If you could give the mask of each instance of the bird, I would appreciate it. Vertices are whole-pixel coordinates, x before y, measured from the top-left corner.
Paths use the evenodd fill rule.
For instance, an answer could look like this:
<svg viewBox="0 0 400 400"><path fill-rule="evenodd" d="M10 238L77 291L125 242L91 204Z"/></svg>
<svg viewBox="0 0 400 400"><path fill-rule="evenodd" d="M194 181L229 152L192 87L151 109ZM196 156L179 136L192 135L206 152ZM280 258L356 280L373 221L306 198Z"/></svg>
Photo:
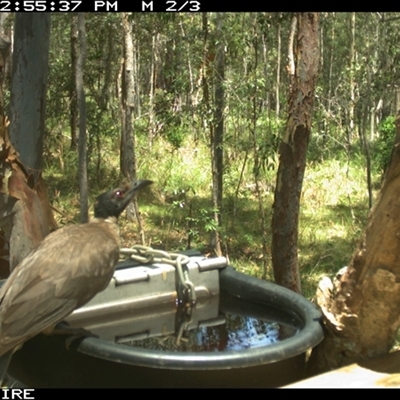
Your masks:
<svg viewBox="0 0 400 400"><path fill-rule="evenodd" d="M149 180L139 180L101 194L96 198L94 206L94 218L87 223L67 226L59 229L48 235L12 272L0 290L0 383L5 374L12 355L23 343L42 332L49 333L72 312L85 304L108 286L119 258L120 240L117 222L120 215L139 190L153 183Z"/></svg>

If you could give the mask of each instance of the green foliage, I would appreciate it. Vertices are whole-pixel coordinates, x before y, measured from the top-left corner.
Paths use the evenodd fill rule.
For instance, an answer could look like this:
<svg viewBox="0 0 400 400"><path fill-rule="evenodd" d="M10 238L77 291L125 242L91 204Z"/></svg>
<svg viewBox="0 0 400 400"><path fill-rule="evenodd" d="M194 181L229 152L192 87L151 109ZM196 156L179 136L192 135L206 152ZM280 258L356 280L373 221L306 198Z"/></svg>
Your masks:
<svg viewBox="0 0 400 400"><path fill-rule="evenodd" d="M374 162L377 167L379 172L383 173L386 169L389 164L390 159L396 135L395 117L390 116L383 120L379 129L380 134L376 140L373 145L373 158Z"/></svg>
<svg viewBox="0 0 400 400"><path fill-rule="evenodd" d="M261 133L257 138L258 145L261 151L262 158L267 158L271 154L277 151L279 146L280 140L285 127L285 120L262 116L257 119L257 130Z"/></svg>
<svg viewBox="0 0 400 400"><path fill-rule="evenodd" d="M214 123L215 95L215 44L225 42L224 167L224 199L221 211L223 224L222 233L232 264L242 271L258 276L262 275L263 250L255 175L269 226L271 218L280 139L285 127L290 81L285 69L292 13L265 13L225 13L222 37L215 36L216 15L208 14L208 32L204 31L202 14L132 14L134 56L134 127L138 175L155 180L151 198L141 204L148 239L151 244L170 250L186 247L190 238L192 247L207 249L210 232L216 229L212 215L211 198L210 124ZM395 101L393 85L399 78L399 21L381 23L380 16L391 17L399 14L357 13L356 18L356 36L353 44L349 26L351 13L321 13L322 60L313 119L313 131L308 153L308 163L304 180L300 219L299 243L301 272L306 296L313 296L318 278L325 273L333 273L348 262L368 213L365 177L365 157L358 138L359 126L364 123L369 137L370 111L382 99L382 115L390 115ZM89 168L90 192L93 196L119 179L119 137L121 130L120 106L122 38L121 14L100 13L86 16L88 51L84 77L87 105L87 128L89 140ZM47 110L46 165L45 177L49 184L52 202L73 219L78 202L77 154L69 151L69 117L70 91L73 85L70 67L70 26L71 14L53 16ZM379 182L379 174L388 163L394 135L393 120L390 116L379 127L380 136L372 144L373 163L380 171L374 171L374 183ZM354 128L350 126L350 94L351 80L355 89L355 109ZM354 66L349 63L352 45L355 50ZM258 158L255 170L255 154Z"/></svg>
<svg viewBox="0 0 400 400"><path fill-rule="evenodd" d="M190 217L186 217L186 221L190 222L196 226L201 226L204 230L206 232L212 232L217 230L218 228L216 222L213 217L213 213L217 210L209 209L210 208L204 209L202 208L198 210L198 216L194 218Z"/></svg>
<svg viewBox="0 0 400 400"><path fill-rule="evenodd" d="M166 133L166 138L169 143L175 148L177 149L181 147L184 141L185 137L185 133L183 127L180 126L173 129L169 129Z"/></svg>
<svg viewBox="0 0 400 400"><path fill-rule="evenodd" d="M218 226L216 222L213 217L214 210L209 208L201 208L197 210L193 214L193 205L190 205L191 209L190 216L184 217L187 225L187 234L190 238L192 242L191 248L194 245L201 248L205 248L205 243L201 243L205 233L213 232L218 230Z"/></svg>
<svg viewBox="0 0 400 400"><path fill-rule="evenodd" d="M316 163L309 163L306 170L306 174L303 185L302 203L299 227L299 244L302 285L305 295L309 297L314 296L317 283L324 274L332 275L349 262L367 220L369 210L366 189L364 159L359 156L350 158L347 162L339 157ZM379 181L379 175L374 175L374 182Z"/></svg>

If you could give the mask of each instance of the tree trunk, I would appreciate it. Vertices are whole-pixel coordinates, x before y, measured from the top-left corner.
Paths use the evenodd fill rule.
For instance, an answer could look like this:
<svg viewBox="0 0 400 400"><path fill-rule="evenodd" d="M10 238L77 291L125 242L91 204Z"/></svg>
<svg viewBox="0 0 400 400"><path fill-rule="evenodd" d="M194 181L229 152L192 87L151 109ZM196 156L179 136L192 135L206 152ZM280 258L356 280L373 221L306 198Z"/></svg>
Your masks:
<svg viewBox="0 0 400 400"><path fill-rule="evenodd" d="M132 24L129 18L130 13L122 13L122 21L124 38L123 53L122 91L121 104L122 128L121 136L120 161L121 174L129 181L136 180L135 136L134 135L132 122L135 103L134 57L134 51L132 29ZM144 230L138 207L136 198L132 201L132 206L127 206L127 213L128 219L132 220L135 215L137 220L142 244L145 244Z"/></svg>
<svg viewBox="0 0 400 400"><path fill-rule="evenodd" d="M83 223L88 221L88 190L87 167L87 146L86 123L86 105L83 81L83 71L87 52L86 35L84 13L78 13L78 31L79 51L76 65L77 67L75 75L76 77L76 83L77 101L79 109L79 141L78 145L79 161L79 178L80 200L80 220Z"/></svg>
<svg viewBox="0 0 400 400"><path fill-rule="evenodd" d="M188 99L187 106L192 107L194 103L193 99L193 95L195 90L195 85L192 67L191 60L191 48L190 44L186 41L184 43L187 61L187 67L189 74L189 78L190 90L188 94ZM184 27L184 17L183 19L184 14L180 13L179 16L179 26L180 24L182 38L186 38L186 33Z"/></svg>
<svg viewBox="0 0 400 400"><path fill-rule="evenodd" d="M275 111L276 119L277 123L279 121L280 107L280 89L281 59L281 29L282 13L280 13L277 25L277 58L276 63L277 67L276 72L276 83L275 92L276 102Z"/></svg>
<svg viewBox="0 0 400 400"><path fill-rule="evenodd" d="M11 119L10 132L16 149L10 144L6 127L4 123L4 116L1 112L0 140L3 151L0 160L0 173L2 177L2 191L0 206L2 218L1 227L4 231L10 247L9 266L11 270L35 247L39 244L48 233L56 227L47 196L45 185L41 176L44 131L45 109L50 29L50 14L34 13L16 14L14 36L13 68L10 111ZM10 215L12 219L5 218Z"/></svg>
<svg viewBox="0 0 400 400"><path fill-rule="evenodd" d="M286 126L286 130L279 149L280 157L274 201L274 208L272 224L272 258L275 281L279 284L297 292L301 292L298 264L297 244L298 238L298 225L301 191L306 162L306 154L310 136L314 102L314 97L319 61L319 13L297 13L297 29L295 45L295 54L289 58L291 62L289 69L291 76L291 85L289 99L289 114Z"/></svg>
<svg viewBox="0 0 400 400"><path fill-rule="evenodd" d="M263 195L263 191L260 184L260 180L264 154L260 150L258 134L258 122L260 115L263 110L260 106L262 103L259 96L259 82L257 73L258 65L259 33L257 18L254 19L252 34L253 38L253 50L254 56L249 67L250 76L252 76L252 92L250 92L251 114L250 130L252 139L254 163L253 170L256 196L258 201L259 217L259 224L262 234L262 250L263 273L262 278L266 280L267 272L268 252L267 243L267 232L265 220L265 207ZM264 71L267 72L267 59L264 55ZM269 110L264 110L265 114L269 115ZM266 52L265 46L264 48L265 54ZM265 42L263 39L263 45Z"/></svg>
<svg viewBox="0 0 400 400"><path fill-rule="evenodd" d="M330 42L331 42L330 47L329 71L328 78L328 86L327 107L327 113L326 118L324 118L324 138L325 140L328 134L329 125L326 121L331 118L332 98L332 91L333 93L332 86L333 73L334 57L334 44L336 40L335 37L335 13L332 13L332 24Z"/></svg>
<svg viewBox="0 0 400 400"><path fill-rule="evenodd" d="M224 72L224 60L223 55L219 54L219 63L223 62L218 67L218 60L215 65L217 69L222 67L222 75L217 77L213 70L212 65L215 60L215 47L210 44L208 23L209 23L208 15L205 11L202 15L203 45L203 59L201 71L201 83L203 91L203 101L204 107L203 122L204 128L209 130L211 157L211 169L213 186L212 187L212 202L214 210L213 216L215 224L219 228L220 218L220 210L218 206L220 198L222 203L222 183L220 187L218 182L222 182L222 170L219 176L220 163L216 158L221 157L222 162L222 149L223 117L221 105L223 105L223 87L221 86L217 89L218 85L222 85ZM222 254L218 230L214 230L211 235L210 246L218 256ZM215 101L214 119L207 117L213 113L213 108L211 104L210 83L215 76L215 96L222 97ZM217 29L222 28L222 17L218 14ZM218 121L220 118L219 127L219 132L215 132ZM218 107L220 108L217 112Z"/></svg>
<svg viewBox="0 0 400 400"><path fill-rule="evenodd" d="M107 37L105 45L104 43L106 57L105 62L105 67L103 72L104 76L104 79L101 91L101 97L98 102L102 111L106 112L108 110L110 103L112 89L113 69L113 65L115 58L119 55L114 51L115 43L115 28L112 24L108 23L107 26Z"/></svg>
<svg viewBox="0 0 400 400"><path fill-rule="evenodd" d="M333 282L326 276L320 283L317 292L317 300L324 315L325 339L314 349L310 362L310 371L314 373L336 368L353 362L385 354L392 348L400 322L399 304L400 300L400 255L399 251L400 213L400 150L400 114L396 120L396 140L390 163L385 175L380 194L371 212L367 226L357 249L354 253L350 265L339 272Z"/></svg>
<svg viewBox="0 0 400 400"><path fill-rule="evenodd" d="M365 154L366 162L367 188L368 192L369 208L372 208L373 198L372 175L370 145L367 133L368 117L374 118L374 114L369 111L375 109L373 98L373 94L371 89L372 85L372 77L373 73L372 68L370 64L370 59L368 56L367 61L366 73L367 77L367 86L366 93L361 101L361 115L359 119L359 128L361 143L362 148ZM371 126L371 120L369 125Z"/></svg>
<svg viewBox="0 0 400 400"><path fill-rule="evenodd" d="M203 57L201 69L200 73L201 79L201 85L203 94L204 114L209 115L211 109L210 100L209 78L212 76L212 70L210 64L215 56L210 52L209 45L209 37L208 20L208 16L206 12L202 12L202 22L203 44ZM212 130L213 128L212 123L209 127L209 121L203 115L203 121L202 119L204 129L210 129L210 137L214 136Z"/></svg>
<svg viewBox="0 0 400 400"><path fill-rule="evenodd" d="M223 143L224 121L224 86L225 64L223 32L223 14L217 12L216 29L216 39L218 43L216 50L215 67L215 95L214 128L210 131L214 134L211 137L212 173L212 183L213 181L212 194L213 217L217 229L213 230L211 242L215 252L218 256L222 255L219 230L221 227L221 216L223 193Z"/></svg>
<svg viewBox="0 0 400 400"><path fill-rule="evenodd" d="M152 143L157 131L155 123L156 118L155 113L155 85L156 63L156 59L157 55L156 51L156 39L157 33L154 32L152 38L151 64L150 69L149 86L149 116L148 139L148 144L150 149L152 147Z"/></svg>
<svg viewBox="0 0 400 400"><path fill-rule="evenodd" d="M76 150L78 142L77 128L78 126L78 111L76 85L76 74L77 68L78 50L79 52L78 43L78 18L76 13L71 16L70 35L70 42L71 64L71 77L69 105L70 111L70 125L71 139L70 150Z"/></svg>
<svg viewBox="0 0 400 400"><path fill-rule="evenodd" d="M135 85L135 113L139 119L141 116L141 89L140 80L136 78L134 83ZM140 42L139 44L137 40L135 43L133 62L134 62L134 76L138 77L141 73L140 68L141 57L140 56Z"/></svg>
<svg viewBox="0 0 400 400"><path fill-rule="evenodd" d="M348 141L348 145L350 145L354 136L355 122L354 123L355 105L356 100L355 97L355 89L356 85L355 76L356 61L355 44L356 22L356 15L354 11L351 15L351 33L350 56L350 72L349 76L350 80L349 82L350 90L349 115L349 120Z"/></svg>
<svg viewBox="0 0 400 400"><path fill-rule="evenodd" d="M50 14L44 13L23 14L16 14L14 36L15 34L12 69L10 128L10 140L19 153L22 162L32 176L35 182L37 182L42 166L43 140L44 134L46 88L48 71L48 54L50 34Z"/></svg>
<svg viewBox="0 0 400 400"><path fill-rule="evenodd" d="M122 88L122 111L123 127L121 136L120 159L120 167L122 175L129 181L135 179L136 173L134 155L134 139L132 122L132 118L134 106L134 90L133 67L133 43L131 22L129 20L129 14L123 12L122 19L124 36L123 57Z"/></svg>
<svg viewBox="0 0 400 400"><path fill-rule="evenodd" d="M11 18L11 13L0 13L0 97L0 116L5 116L4 107L4 98L3 93L5 87L9 87L10 77L10 68L11 39L11 33L9 27L7 26L9 22L7 21ZM5 83L9 83L6 85Z"/></svg>

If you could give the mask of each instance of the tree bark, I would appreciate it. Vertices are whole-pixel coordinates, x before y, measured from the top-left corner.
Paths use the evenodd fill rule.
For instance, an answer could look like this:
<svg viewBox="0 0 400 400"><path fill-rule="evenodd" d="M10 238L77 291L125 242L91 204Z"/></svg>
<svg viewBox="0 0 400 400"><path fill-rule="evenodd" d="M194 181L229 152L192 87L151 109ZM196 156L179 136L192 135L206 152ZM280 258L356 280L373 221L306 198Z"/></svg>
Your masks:
<svg viewBox="0 0 400 400"><path fill-rule="evenodd" d="M76 150L78 143L78 136L77 132L78 122L78 110L76 86L76 80L77 62L79 49L78 46L78 18L76 13L71 16L70 35L70 42L71 64L71 80L69 97L70 119L70 127L71 137L70 150Z"/></svg>
<svg viewBox="0 0 400 400"><path fill-rule="evenodd" d="M354 120L355 116L355 104L356 100L355 95L356 82L355 79L356 57L355 47L356 43L355 37L356 33L356 14L354 11L351 15L350 26L351 24L351 33L350 56L350 61L349 88L350 92L349 111L349 118L348 141L348 145L350 145L354 136L355 122Z"/></svg>
<svg viewBox="0 0 400 400"><path fill-rule="evenodd" d="M122 120L123 118L122 128L120 154L120 169L123 176L130 181L136 177L134 154L134 140L132 120L134 105L133 53L133 48L132 27L128 13L122 13L122 22L124 35L122 84Z"/></svg>
<svg viewBox="0 0 400 400"><path fill-rule="evenodd" d="M327 137L329 126L327 122L331 117L332 99L332 92L333 94L332 85L333 76L334 54L335 56L334 49L334 44L336 40L335 37L335 13L332 13L332 23L330 41L330 52L329 65L328 86L327 107L327 114L326 119L325 117L323 121L324 127L324 139Z"/></svg>
<svg viewBox="0 0 400 400"><path fill-rule="evenodd" d="M222 179L222 171L219 177L218 170L219 166L216 158L222 153L222 136L218 136L223 130L223 118L220 122L219 133L215 133L217 121L219 118L218 113L222 116L221 111L216 111L217 105L215 102L216 109L212 107L212 100L210 84L214 79L215 86L219 85L218 80L212 67L214 62L216 62L215 51L215 47L210 43L209 21L208 15L205 11L202 15L203 49L203 58L201 70L201 84L203 91L203 101L204 107L203 122L204 128L209 130L211 159L212 188L211 199L214 208L213 217L216 226L219 226L220 221L218 205L219 195L222 200L222 184L220 187L220 194L218 191L219 179ZM211 231L210 246L218 256L222 254L218 231ZM215 88L214 95L220 96L223 91L222 85L218 90L218 95ZM222 23L219 15L217 25ZM213 115L213 118L209 118L209 115ZM218 143L220 143L220 149L218 149ZM220 62L224 60L220 58ZM222 106L220 101L219 106ZM213 65L217 66L217 63Z"/></svg>
<svg viewBox="0 0 400 400"><path fill-rule="evenodd" d="M156 81L155 77L156 71L156 56L157 58L156 39L157 34L158 33L154 32L152 38L152 44L150 74L149 81L150 79L149 86L150 86L149 91L149 117L148 140L148 144L150 149L152 147L153 139L155 136L157 130L155 124L156 119L155 110L155 87Z"/></svg>
<svg viewBox="0 0 400 400"><path fill-rule="evenodd" d="M225 64L223 30L223 13L217 13L216 28L216 39L218 43L216 50L215 65L215 104L214 119L211 140L212 179L213 184L212 191L213 218L217 229L213 230L211 242L215 252L218 256L222 256L220 235L219 230L222 225L221 217L223 193L223 143L224 121L224 103L225 95L224 88Z"/></svg>
<svg viewBox="0 0 400 400"><path fill-rule="evenodd" d="M267 231L265 221L265 204L263 196L263 191L260 184L260 177L262 169L263 159L263 152L260 150L258 132L258 122L261 112L263 111L260 105L259 91L259 82L257 74L259 59L258 53L259 45L259 35L260 37L257 18L254 19L252 35L253 37L253 51L252 66L249 66L250 77L252 75L252 92L250 93L251 115L250 129L253 145L253 154L254 162L253 171L256 196L258 201L259 219L259 224L262 235L262 251L263 273L262 278L266 280L267 272L268 251L267 246ZM264 55L264 71L267 72L267 59ZM269 110L264 110L265 114L269 115ZM265 40L262 41L265 45ZM266 50L264 47L265 53L266 55Z"/></svg>
<svg viewBox="0 0 400 400"><path fill-rule="evenodd" d="M10 132L15 148L9 141L3 111L0 112L0 143L3 150L0 160L0 172L3 178L1 191L0 212L2 216L1 226L9 243L10 250L9 259L9 265L10 271L35 247L39 244L48 233L56 227L47 196L46 187L41 176L45 113L45 106L47 79L50 29L50 14L34 13L17 14L15 18L14 43L10 113L11 119Z"/></svg>
<svg viewBox="0 0 400 400"><path fill-rule="evenodd" d="M124 34L123 57L122 86L121 107L122 127L120 153L120 167L122 175L128 180L131 181L136 179L135 137L133 130L133 115L135 104L135 91L134 68L134 52L132 28L132 24L129 18L130 13L122 13L123 36ZM137 220L142 244L145 244L144 230L136 198L132 201L132 206L127 206L127 213L128 219L132 220L135 215Z"/></svg>
<svg viewBox="0 0 400 400"><path fill-rule="evenodd" d="M400 266L399 239L400 225L400 160L400 116L398 113L396 121L396 139L389 166L386 172L379 196L371 212L366 229L348 267L339 272L333 282L326 276L320 283L317 292L317 301L324 315L325 340L313 350L310 362L310 372L315 373L339 367L357 361L385 354L392 348L400 322L399 304L400 300Z"/></svg>
<svg viewBox="0 0 400 400"><path fill-rule="evenodd" d="M282 28L281 30L282 21L281 23L282 17L282 13L279 13L278 21L277 26L277 58L276 63L277 67L276 72L276 80L275 95L276 99L275 114L277 123L279 121L280 107L280 83L281 65L280 67L281 61L281 34Z"/></svg>
<svg viewBox="0 0 400 400"><path fill-rule="evenodd" d="M9 27L7 27L8 21L11 16L11 13L0 13L0 116L5 116L4 107L4 99L3 92L5 87L10 87L5 85L6 82L10 83L10 69L11 61L10 63L11 45L11 33Z"/></svg>
<svg viewBox="0 0 400 400"><path fill-rule="evenodd" d="M48 54L50 34L50 13L22 13L15 16L14 45L12 67L11 99L10 116L11 124L9 128L11 142L18 151L22 162L32 176L35 182L38 180L42 166L42 160L45 114L45 104L48 69Z"/></svg>
<svg viewBox="0 0 400 400"><path fill-rule="evenodd" d="M272 258L275 281L279 284L297 292L301 292L298 264L297 244L298 238L298 225L301 191L306 162L306 155L310 136L314 102L314 97L319 61L319 13L297 13L297 29L294 54L290 61L289 70L291 74L291 85L289 97L289 113L284 136L279 149L280 157L274 201L274 209L272 223Z"/></svg>
<svg viewBox="0 0 400 400"><path fill-rule="evenodd" d="M77 100L79 111L79 141L78 145L79 161L79 178L80 200L80 219L82 223L87 222L89 217L88 212L88 190L87 167L87 146L86 123L86 104L83 80L83 74L87 50L85 20L84 13L78 13L78 31L79 51L76 66L76 84Z"/></svg>

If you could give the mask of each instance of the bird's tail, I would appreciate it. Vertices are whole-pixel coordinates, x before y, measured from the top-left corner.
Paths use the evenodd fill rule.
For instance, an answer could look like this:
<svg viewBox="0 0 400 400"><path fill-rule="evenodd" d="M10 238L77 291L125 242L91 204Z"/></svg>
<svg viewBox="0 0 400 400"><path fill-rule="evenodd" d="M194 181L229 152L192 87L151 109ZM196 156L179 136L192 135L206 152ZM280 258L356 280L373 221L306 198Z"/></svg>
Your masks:
<svg viewBox="0 0 400 400"><path fill-rule="evenodd" d="M4 386L3 385L4 379L6 375L8 369L13 353L13 349L12 349L8 351L1 356L0 357L0 387Z"/></svg>

